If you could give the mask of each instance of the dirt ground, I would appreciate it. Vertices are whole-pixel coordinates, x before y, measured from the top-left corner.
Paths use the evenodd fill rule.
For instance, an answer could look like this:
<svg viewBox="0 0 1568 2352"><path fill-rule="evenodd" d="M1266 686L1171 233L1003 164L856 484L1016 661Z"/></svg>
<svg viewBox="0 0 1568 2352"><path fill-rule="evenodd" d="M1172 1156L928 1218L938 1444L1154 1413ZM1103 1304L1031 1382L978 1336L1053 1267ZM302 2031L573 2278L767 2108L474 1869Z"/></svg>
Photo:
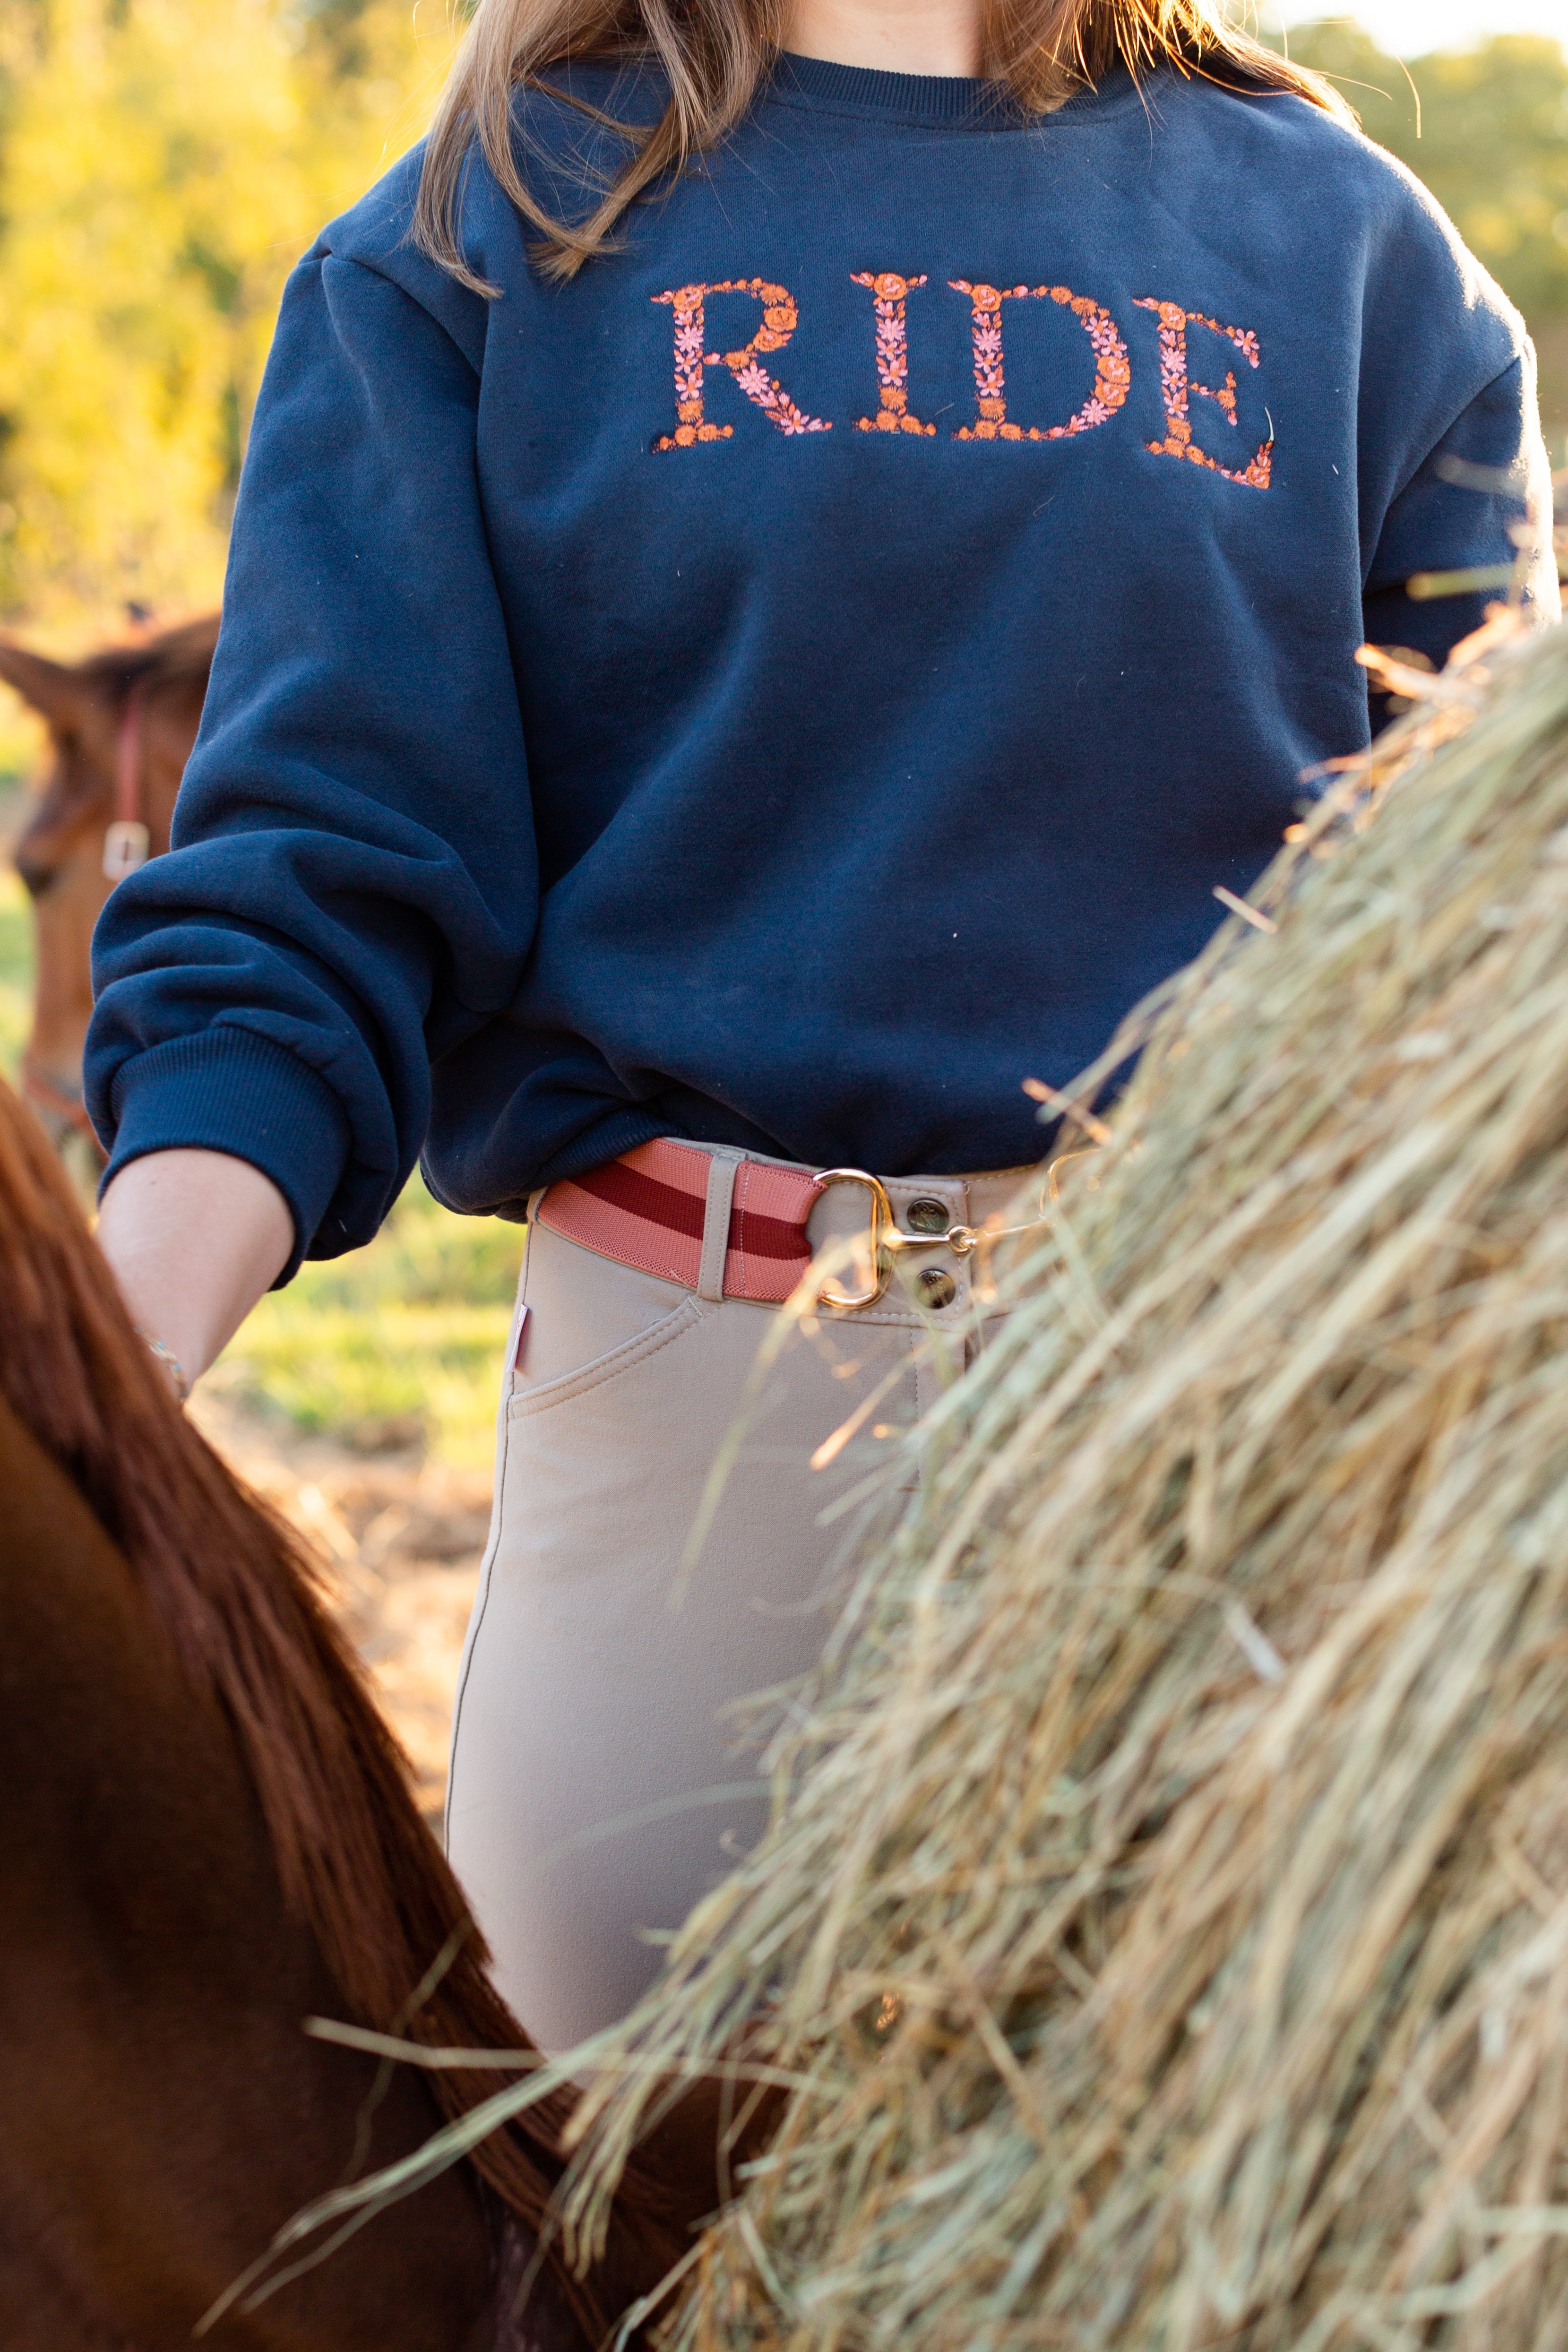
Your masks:
<svg viewBox="0 0 1568 2352"><path fill-rule="evenodd" d="M445 1793L450 1712L462 1644L488 1531L491 1486L488 1473L459 1471L413 1453L357 1455L332 1443L292 1434L284 1425L250 1417L224 1398L196 1391L191 1416L233 1466L302 1531L325 1566L331 1594L342 1622L365 1659L378 1696L413 1763L420 1807L438 1831Z"/></svg>

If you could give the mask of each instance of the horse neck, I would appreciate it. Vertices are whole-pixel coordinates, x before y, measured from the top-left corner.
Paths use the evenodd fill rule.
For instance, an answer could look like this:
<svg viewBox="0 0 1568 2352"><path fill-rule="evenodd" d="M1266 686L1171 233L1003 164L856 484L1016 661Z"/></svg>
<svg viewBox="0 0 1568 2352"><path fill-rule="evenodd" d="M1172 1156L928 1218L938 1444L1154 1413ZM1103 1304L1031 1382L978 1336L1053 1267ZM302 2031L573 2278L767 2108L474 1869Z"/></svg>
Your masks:
<svg viewBox="0 0 1568 2352"><path fill-rule="evenodd" d="M368 1695L362 1674L321 1606L291 1533L240 1488L185 1419L124 1313L54 1156L8 1091L0 1087L0 1396L69 1477L120 1549L149 1614L176 1655L189 1688L220 1708L257 1810L288 1915L308 1931L334 1989L328 2007L359 2023L446 2047L517 2048L524 2072L535 2051L490 1984L482 1939L468 1933L465 1900L413 1801L404 1761ZM609 2226L601 2289L561 2270L563 2291L591 2331L688 2250L690 2223L713 2200L671 2184L685 2168L637 2153L631 2159ZM561 2090L476 2148L470 2161L531 2231L547 2228L574 2096ZM437 2073L433 2091L447 2115L464 2114L505 2080L489 2071ZM435 1958L446 1953L445 1971L416 1999Z"/></svg>
<svg viewBox="0 0 1568 2352"><path fill-rule="evenodd" d="M147 1616L177 1662L188 1694L220 1711L288 1916L310 1936L330 1982L320 2006L352 2021L438 2045L519 2050L523 2072L533 2050L489 1981L482 1940L461 1934L467 1909L449 1868L415 1808L403 1759L366 1692L361 1673L321 1605L290 1532L241 1489L185 1419L124 1313L53 1155L8 1091L0 1086L0 1397L68 1477L118 1547ZM475 2149L471 2163L531 2231L543 2228L563 2168L562 2138L575 2100L561 2091ZM611 2225L608 2275L642 2292L687 2245L687 2214L667 2219L661 2188L635 2162ZM505 2079L489 2072L436 2074L433 2095L448 2116L465 2113ZM563 2294L595 2336L609 2315L595 2288L560 2270ZM445 1972L415 2001L434 1959L446 1952Z"/></svg>
<svg viewBox="0 0 1568 2352"><path fill-rule="evenodd" d="M7 1090L0 1091L0 1395L69 1476L121 1552L153 1620L163 1628L195 1691L222 1705L260 1809L286 1901L313 1933L339 1988L339 2002L360 2022L467 2042L522 2040L487 1980L478 1937L460 1949L423 2009L410 2016L408 2000L466 1914L460 1892L415 1807L401 1757L370 1699L358 1667L320 1602L290 1532L244 1493L183 1415L125 1315L53 1154ZM539 2127L544 2147L564 2114L561 2106Z"/></svg>
<svg viewBox="0 0 1568 2352"><path fill-rule="evenodd" d="M0 1774L8 1794L0 1833L0 2268L6 2352L57 2352L61 2345L178 2342L298 2206L338 2181L371 2081L368 2063L301 2036L300 2016L332 2003L337 1990L312 1934L285 1906L261 1813L221 1706L195 1692L124 1561L57 1465L0 1402L0 1487L7 1500L0 1558L0 1657L10 1662L0 1717ZM484 2221L462 2176L454 2176L366 2242L359 2259L326 2264L270 2305L267 2343L285 2352L363 2343L458 2351L486 2303L489 2263ZM407 2153L430 2132L435 2110L419 2082L400 2080L376 2118L380 2157Z"/></svg>

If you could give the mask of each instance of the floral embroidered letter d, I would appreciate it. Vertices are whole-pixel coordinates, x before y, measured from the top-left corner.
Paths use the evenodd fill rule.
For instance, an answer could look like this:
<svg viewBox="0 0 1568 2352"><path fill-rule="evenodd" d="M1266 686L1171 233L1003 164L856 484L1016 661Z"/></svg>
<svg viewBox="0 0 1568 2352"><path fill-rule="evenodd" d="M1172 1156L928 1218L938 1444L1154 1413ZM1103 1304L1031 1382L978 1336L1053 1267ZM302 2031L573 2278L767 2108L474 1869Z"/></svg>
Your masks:
<svg viewBox="0 0 1568 2352"><path fill-rule="evenodd" d="M783 350L798 323L798 309L788 289L758 278L686 286L652 296L654 302L671 304L674 311L674 376L678 423L674 434L659 436L653 444L654 451L666 451L732 436L733 427L708 423L704 412L704 368L721 364L729 369L743 394L781 430L788 436L832 429L826 421L805 415L770 374L758 355ZM723 354L705 352L705 297L742 291L763 302L763 321L745 347Z"/></svg>
<svg viewBox="0 0 1568 2352"><path fill-rule="evenodd" d="M1108 310L1063 286L1029 288L1024 285L999 289L987 283L955 280L949 285L970 298L976 415L974 425L959 428L952 437L961 440L1051 440L1076 436L1109 421L1126 401L1130 380L1128 351ZM1070 310L1087 333L1095 357L1096 374L1092 391L1077 412L1061 424L1023 427L1007 418L1003 355L1002 305L1007 299L1047 298Z"/></svg>

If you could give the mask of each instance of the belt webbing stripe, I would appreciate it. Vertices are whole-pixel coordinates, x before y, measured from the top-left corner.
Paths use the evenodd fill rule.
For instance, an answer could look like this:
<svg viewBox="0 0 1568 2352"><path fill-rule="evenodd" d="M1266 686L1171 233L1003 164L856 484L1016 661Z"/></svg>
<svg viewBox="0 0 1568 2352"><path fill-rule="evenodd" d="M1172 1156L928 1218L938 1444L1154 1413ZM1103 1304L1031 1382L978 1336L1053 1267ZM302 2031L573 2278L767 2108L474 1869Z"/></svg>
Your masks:
<svg viewBox="0 0 1568 2352"><path fill-rule="evenodd" d="M705 1195L701 1192L689 1192L637 1170L624 1161L611 1161L572 1181L574 1186L615 1209L625 1211L669 1233L700 1240L704 1230Z"/></svg>
<svg viewBox="0 0 1568 2352"><path fill-rule="evenodd" d="M700 1276L710 1152L660 1138L608 1164L549 1188L536 1212L537 1220L563 1236L624 1264L695 1289ZM725 1295L777 1304L788 1297L811 1260L805 1223L820 1189L813 1178L801 1172L744 1159L739 1163L727 1240Z"/></svg>

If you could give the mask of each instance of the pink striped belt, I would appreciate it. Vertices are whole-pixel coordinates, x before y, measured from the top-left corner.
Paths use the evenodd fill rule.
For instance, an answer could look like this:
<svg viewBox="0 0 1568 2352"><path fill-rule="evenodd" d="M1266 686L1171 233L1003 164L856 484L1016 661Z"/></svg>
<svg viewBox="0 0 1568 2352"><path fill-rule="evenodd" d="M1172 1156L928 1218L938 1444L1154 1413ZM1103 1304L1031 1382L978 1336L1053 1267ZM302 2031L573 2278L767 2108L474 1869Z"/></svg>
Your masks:
<svg viewBox="0 0 1568 2352"><path fill-rule="evenodd" d="M812 1261L805 1223L824 1185L808 1172L659 1139L579 1176L550 1186L534 1210L535 1220L565 1237L627 1265L708 1293L777 1304L789 1298ZM704 1285L704 1241L722 1217L728 1193L721 1292L712 1287L717 1267L710 1263Z"/></svg>
<svg viewBox="0 0 1568 2352"><path fill-rule="evenodd" d="M840 1167L817 1173L746 1157L660 1138L580 1176L553 1184L533 1202L533 1219L566 1238L626 1265L682 1285L712 1300L726 1297L779 1305L792 1297L813 1262L806 1222L827 1187L846 1183L866 1188L868 1221L856 1289L824 1279L818 1297L826 1307L850 1310L874 1305L886 1287L894 1255L943 1247L959 1255L1031 1226L1004 1226L998 1217L981 1228L959 1223L921 1231L900 1231L885 1184L866 1171Z"/></svg>

